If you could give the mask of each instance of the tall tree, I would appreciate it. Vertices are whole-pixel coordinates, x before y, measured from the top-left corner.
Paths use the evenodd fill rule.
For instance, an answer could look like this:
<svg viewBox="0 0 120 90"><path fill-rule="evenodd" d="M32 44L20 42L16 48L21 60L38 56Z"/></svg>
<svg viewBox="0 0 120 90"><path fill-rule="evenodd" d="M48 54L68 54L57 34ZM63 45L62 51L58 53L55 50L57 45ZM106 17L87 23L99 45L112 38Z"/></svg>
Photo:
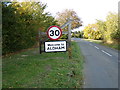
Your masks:
<svg viewBox="0 0 120 90"><path fill-rule="evenodd" d="M96 20L96 24L98 25L98 29L102 35L101 39L103 39L104 40L106 35L105 34L106 30L107 32L106 26L106 22L101 20Z"/></svg>
<svg viewBox="0 0 120 90"><path fill-rule="evenodd" d="M107 31L105 32L106 34L106 39L109 40L115 40L120 39L120 29L118 29L118 14L116 13L112 13L110 12L106 18L106 27Z"/></svg>
<svg viewBox="0 0 120 90"><path fill-rule="evenodd" d="M41 28L42 28L43 31L46 31L49 25L55 24L56 22L54 18L54 17L51 16L44 12L44 10L46 7L47 6L39 2L12 2L6 3L8 2L3 2L2 5L2 17L3 27L2 36L3 40L2 44L3 48L3 52L2 53L4 54L17 51L23 49L28 48L32 46L37 42L36 37L38 34L38 29Z"/></svg>
<svg viewBox="0 0 120 90"><path fill-rule="evenodd" d="M80 18L75 11L70 9L67 9L62 12L58 12L57 15L56 20L58 20L58 24L61 26L65 23L67 22L68 18L72 18L74 21L72 23L72 27L70 28L74 29L79 27L82 26L82 22ZM67 27L63 30L68 30Z"/></svg>
<svg viewBox="0 0 120 90"><path fill-rule="evenodd" d="M84 37L90 39L101 39L102 35L103 34L99 31L98 27L99 28L97 24L96 23L94 24L89 24L89 25L85 27L84 32Z"/></svg>
<svg viewBox="0 0 120 90"><path fill-rule="evenodd" d="M91 38L91 34L92 36L92 40L93 38L94 40L96 36L97 38L99 37L100 39L100 37L106 42L112 42L110 43L118 41L120 42L120 29L117 27L119 26L118 23L119 25L118 18L119 17L117 13L111 13L111 12L107 15L106 20L107 21L96 20L98 21L94 24L97 26L96 31L93 32L93 25L92 24L85 27L84 32L84 37L87 38ZM95 36L94 38L93 36Z"/></svg>

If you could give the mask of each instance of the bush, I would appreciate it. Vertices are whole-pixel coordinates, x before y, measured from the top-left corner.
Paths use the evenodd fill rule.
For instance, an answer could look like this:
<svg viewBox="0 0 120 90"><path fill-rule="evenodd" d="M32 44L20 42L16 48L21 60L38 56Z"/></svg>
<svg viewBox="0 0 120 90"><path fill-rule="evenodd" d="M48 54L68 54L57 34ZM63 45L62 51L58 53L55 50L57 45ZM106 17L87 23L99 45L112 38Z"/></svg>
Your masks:
<svg viewBox="0 0 120 90"><path fill-rule="evenodd" d="M63 34L60 39L68 39L68 34Z"/></svg>
<svg viewBox="0 0 120 90"><path fill-rule="evenodd" d="M2 53L3 55L14 52L24 49L32 47L35 43L36 44L38 33L38 28L41 28L41 30L47 30L48 26L53 25L57 24L56 23L55 19L51 16L50 15L48 16L49 13L47 13L43 14L44 10L46 6L47 5L42 4L38 2L2 2Z"/></svg>

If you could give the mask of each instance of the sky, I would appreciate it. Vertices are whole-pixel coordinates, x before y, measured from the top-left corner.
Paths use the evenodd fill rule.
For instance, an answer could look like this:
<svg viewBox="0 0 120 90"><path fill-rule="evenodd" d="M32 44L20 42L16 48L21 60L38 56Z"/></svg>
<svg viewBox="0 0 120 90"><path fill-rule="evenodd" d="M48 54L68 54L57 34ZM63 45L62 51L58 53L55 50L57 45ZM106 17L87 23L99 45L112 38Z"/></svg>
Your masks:
<svg viewBox="0 0 120 90"><path fill-rule="evenodd" d="M95 23L96 19L102 20L106 20L105 19L109 12L118 12L118 3L120 0L39 0L43 3L46 3L47 4L47 8L44 10L47 12L49 12L53 15L51 16L56 16L57 11L58 12L61 12L66 9L73 9L81 19L83 22L83 26L76 30L81 30L86 26L89 24Z"/></svg>

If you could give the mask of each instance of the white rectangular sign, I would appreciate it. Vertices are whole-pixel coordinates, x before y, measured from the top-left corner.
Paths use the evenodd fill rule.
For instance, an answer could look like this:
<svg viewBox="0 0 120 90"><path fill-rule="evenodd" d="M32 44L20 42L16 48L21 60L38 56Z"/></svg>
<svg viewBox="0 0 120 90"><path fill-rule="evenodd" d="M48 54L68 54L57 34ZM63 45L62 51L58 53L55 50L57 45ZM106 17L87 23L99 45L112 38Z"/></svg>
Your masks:
<svg viewBox="0 0 120 90"><path fill-rule="evenodd" d="M50 41L52 42L45 42L45 52L53 52L66 51L67 45L66 46L66 41L52 41L54 42Z"/></svg>

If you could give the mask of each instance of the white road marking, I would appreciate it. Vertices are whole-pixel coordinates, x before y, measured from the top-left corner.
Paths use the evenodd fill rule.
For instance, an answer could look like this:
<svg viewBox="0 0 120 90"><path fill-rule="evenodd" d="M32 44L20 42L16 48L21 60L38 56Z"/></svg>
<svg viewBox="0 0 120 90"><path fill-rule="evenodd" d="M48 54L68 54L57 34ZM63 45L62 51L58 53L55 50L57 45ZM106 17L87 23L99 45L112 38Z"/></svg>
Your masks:
<svg viewBox="0 0 120 90"><path fill-rule="evenodd" d="M103 50L101 50L102 52L110 56L112 56L112 55Z"/></svg>
<svg viewBox="0 0 120 90"><path fill-rule="evenodd" d="M100 49L96 46L93 46L97 49Z"/></svg>

